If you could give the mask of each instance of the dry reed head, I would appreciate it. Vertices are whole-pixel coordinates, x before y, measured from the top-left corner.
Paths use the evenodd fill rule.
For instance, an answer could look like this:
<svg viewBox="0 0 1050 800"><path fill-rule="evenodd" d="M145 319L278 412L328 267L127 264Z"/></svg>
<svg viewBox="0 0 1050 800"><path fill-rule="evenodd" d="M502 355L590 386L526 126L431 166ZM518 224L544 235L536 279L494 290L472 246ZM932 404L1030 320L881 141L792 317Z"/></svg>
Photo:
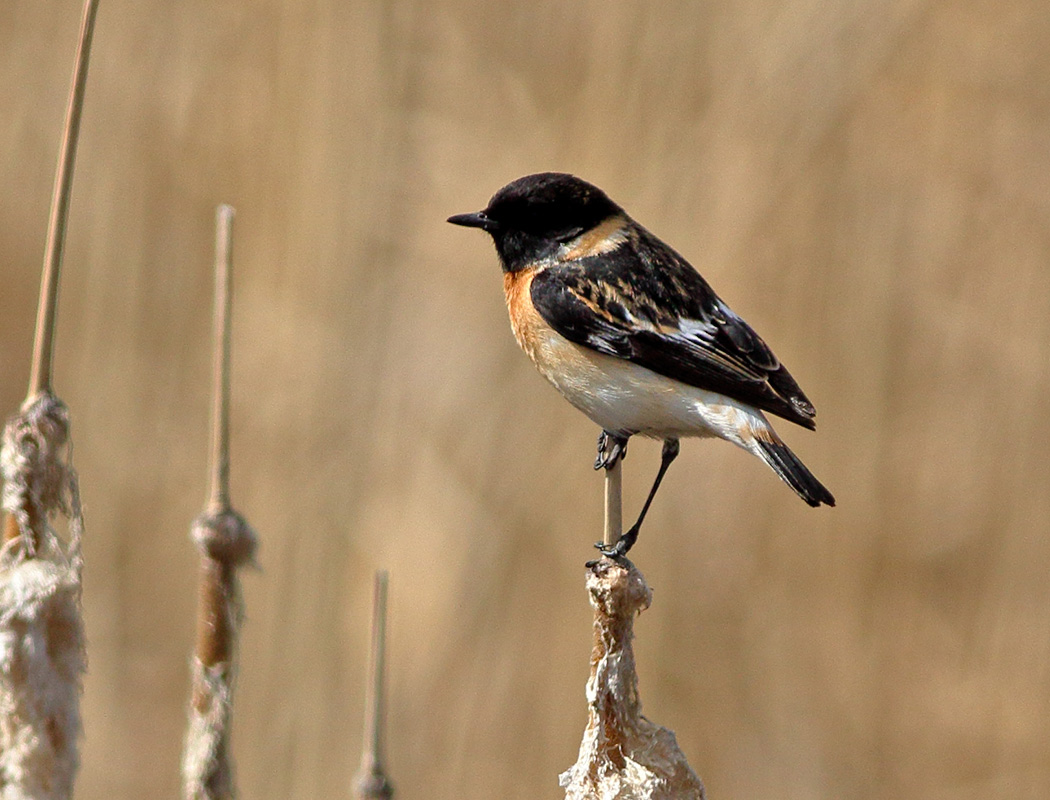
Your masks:
<svg viewBox="0 0 1050 800"><path fill-rule="evenodd" d="M48 391L29 399L20 414L9 420L4 430L2 454L0 460L3 477L2 507L18 525L8 524L3 558L8 561L35 556L39 548L46 553L66 552L71 557L79 558L80 516L71 512L74 501L78 500L76 477L67 460L69 436L69 414L65 404ZM54 513L60 513L71 519L69 549L63 547L49 520Z"/></svg>
<svg viewBox="0 0 1050 800"><path fill-rule="evenodd" d="M257 543L256 535L244 519L231 509L217 513L205 512L194 521L191 535L201 554L197 642L192 664L192 692L182 764L183 794L187 800L218 800L235 797L234 772L229 743L232 721L232 706L237 634L244 615L235 571L238 566L252 562Z"/></svg>
<svg viewBox="0 0 1050 800"><path fill-rule="evenodd" d="M588 572L587 586L594 611L594 646L591 658L591 674L587 684L589 718L576 764L559 777L568 800L704 800L704 788L679 749L673 732L657 725L642 716L632 643L634 616L650 606L652 593L640 572L628 560L622 564L602 558Z"/></svg>
<svg viewBox="0 0 1050 800"><path fill-rule="evenodd" d="M31 399L20 414L7 423L0 452L4 480L3 507L8 516L8 536L0 555L0 782L5 800L55 800L71 797L78 764L77 739L81 729L79 699L85 663L83 623L80 609L82 564L80 546L83 525L76 474L68 460L69 422L66 406L48 392ZM69 538L64 543L50 522L57 513L69 519Z"/></svg>
<svg viewBox="0 0 1050 800"><path fill-rule="evenodd" d="M192 664L192 693L182 762L183 796L189 800L224 800L235 797L234 772L229 742L232 723L232 697L236 673L235 669L237 634L244 615L235 568L252 561L257 542L256 536L243 517L230 509L217 513L205 512L194 521L192 536L201 554L197 642Z"/></svg>
<svg viewBox="0 0 1050 800"><path fill-rule="evenodd" d="M222 662L210 667L204 665L198 656L192 662L194 701L191 703L182 763L183 785L183 796L189 800L208 800L235 797L232 760L229 751L229 734L232 715L232 677L228 670L229 663Z"/></svg>

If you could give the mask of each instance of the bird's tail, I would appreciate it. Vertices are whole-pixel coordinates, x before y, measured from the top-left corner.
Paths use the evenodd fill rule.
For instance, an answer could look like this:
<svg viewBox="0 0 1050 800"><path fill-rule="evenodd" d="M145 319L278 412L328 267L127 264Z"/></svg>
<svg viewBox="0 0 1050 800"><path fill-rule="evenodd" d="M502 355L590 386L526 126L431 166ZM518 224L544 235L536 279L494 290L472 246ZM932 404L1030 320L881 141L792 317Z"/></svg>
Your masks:
<svg viewBox="0 0 1050 800"><path fill-rule="evenodd" d="M835 506L835 500L832 495L770 428L761 435L754 437L758 447L755 451L801 498L811 506L816 507L823 503L829 506Z"/></svg>

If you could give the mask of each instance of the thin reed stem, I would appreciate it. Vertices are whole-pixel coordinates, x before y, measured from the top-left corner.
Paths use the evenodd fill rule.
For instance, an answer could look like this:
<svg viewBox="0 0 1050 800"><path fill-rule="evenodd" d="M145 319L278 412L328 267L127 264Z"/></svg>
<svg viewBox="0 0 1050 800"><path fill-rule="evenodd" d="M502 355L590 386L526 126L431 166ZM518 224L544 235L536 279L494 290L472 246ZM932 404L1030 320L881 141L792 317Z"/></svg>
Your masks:
<svg viewBox="0 0 1050 800"><path fill-rule="evenodd" d="M216 216L215 286L213 333L213 385L215 389L213 397L211 443L211 480L208 503L209 513L219 513L229 509L229 416L231 329L229 322L231 315L232 228L235 211L230 205L219 205Z"/></svg>
<svg viewBox="0 0 1050 800"><path fill-rule="evenodd" d="M388 799L393 796L393 788L384 770L383 738L385 715L384 671L386 642L386 604L388 577L386 571L378 570L375 575L374 582L370 656L366 692L365 710L364 745L360 767L355 779L359 800Z"/></svg>
<svg viewBox="0 0 1050 800"><path fill-rule="evenodd" d="M27 403L40 394L51 391L54 332L56 323L58 291L79 132L84 100L90 51L98 0L86 0L85 4L75 65L53 194L49 220L35 335L31 373L27 395Z"/></svg>

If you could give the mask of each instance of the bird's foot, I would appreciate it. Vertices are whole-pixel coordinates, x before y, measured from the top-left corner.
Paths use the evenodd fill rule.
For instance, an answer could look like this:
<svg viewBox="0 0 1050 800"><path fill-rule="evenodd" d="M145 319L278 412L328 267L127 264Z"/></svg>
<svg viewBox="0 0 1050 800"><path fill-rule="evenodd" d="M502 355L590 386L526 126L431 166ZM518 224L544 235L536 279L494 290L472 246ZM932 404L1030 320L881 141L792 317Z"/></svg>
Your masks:
<svg viewBox="0 0 1050 800"><path fill-rule="evenodd" d="M594 470L611 469L621 459L626 457L627 438L602 430L598 437L597 446L597 455L594 465Z"/></svg>
<svg viewBox="0 0 1050 800"><path fill-rule="evenodd" d="M596 542L594 546L603 556L611 559L620 563L624 561L627 554L637 541L640 525L636 524L630 528L627 532L623 533L617 541L611 545L607 545L603 542ZM594 563L596 562L588 562L588 566Z"/></svg>

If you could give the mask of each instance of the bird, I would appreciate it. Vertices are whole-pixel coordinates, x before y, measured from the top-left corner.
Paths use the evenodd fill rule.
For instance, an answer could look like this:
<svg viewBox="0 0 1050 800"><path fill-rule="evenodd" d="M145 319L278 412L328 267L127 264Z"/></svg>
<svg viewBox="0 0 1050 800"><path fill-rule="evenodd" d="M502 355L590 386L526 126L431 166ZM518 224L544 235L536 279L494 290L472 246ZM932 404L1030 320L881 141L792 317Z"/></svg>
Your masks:
<svg viewBox="0 0 1050 800"><path fill-rule="evenodd" d="M449 216L448 223L484 230L492 237L502 270L505 298L515 339L545 378L575 407L600 427L595 469L611 469L625 454L629 438L638 435L663 441L660 467L636 522L612 545L595 545L606 557L622 559L637 541L639 531L668 467L679 454L682 437L721 438L759 457L810 506L835 505L834 497L782 440L768 420L765 412L815 431L815 407L762 338L715 293L698 271L678 253L634 220L600 188L569 173L545 172L524 176L496 191L483 211Z"/></svg>

